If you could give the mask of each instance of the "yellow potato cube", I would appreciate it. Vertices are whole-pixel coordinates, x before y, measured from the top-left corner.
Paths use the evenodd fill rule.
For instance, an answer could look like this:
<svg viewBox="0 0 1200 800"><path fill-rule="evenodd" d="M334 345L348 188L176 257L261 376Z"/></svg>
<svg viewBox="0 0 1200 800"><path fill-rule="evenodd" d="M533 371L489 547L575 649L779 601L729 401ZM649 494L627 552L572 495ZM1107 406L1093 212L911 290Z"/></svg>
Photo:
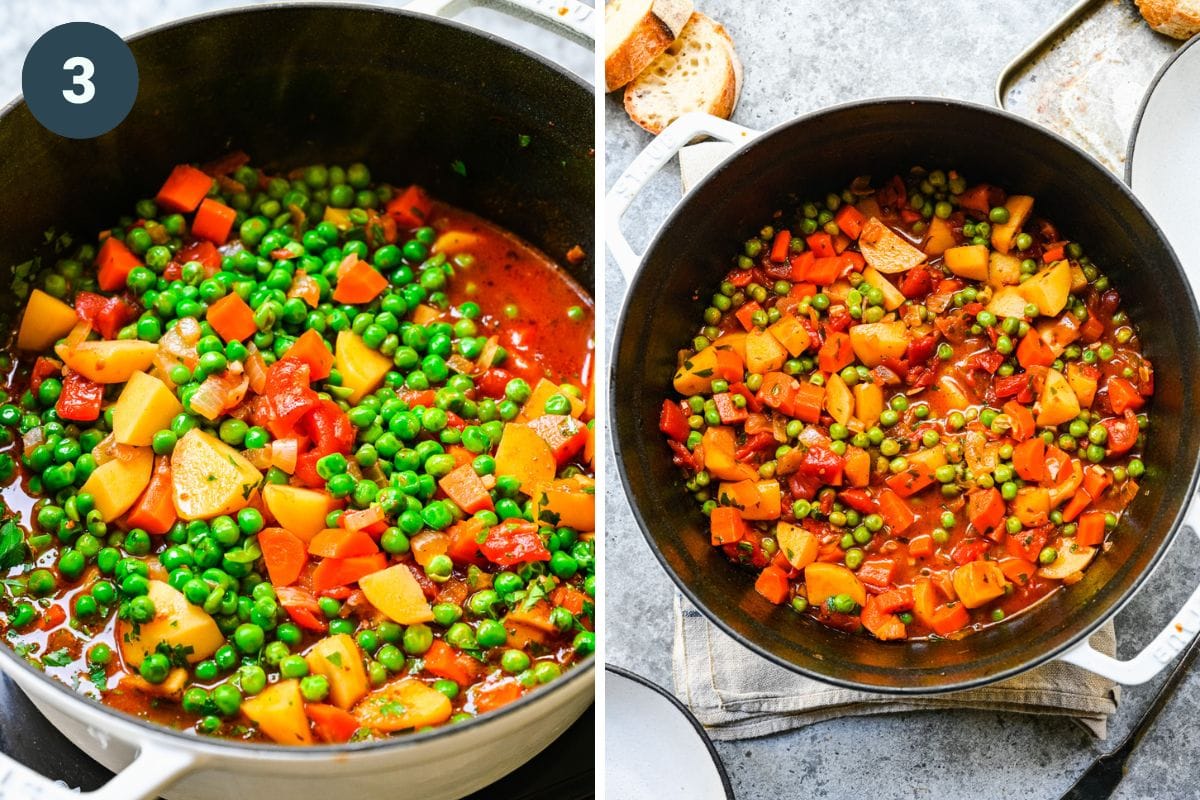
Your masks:
<svg viewBox="0 0 1200 800"><path fill-rule="evenodd" d="M242 701L241 712L258 726L259 730L277 743L291 745L309 745L314 743L306 714L298 680L290 679L280 681L268 687L259 694Z"/></svg>
<svg viewBox="0 0 1200 800"><path fill-rule="evenodd" d="M61 338L67 335L79 320L75 310L65 303L39 289L34 289L29 297L18 334L17 345L18 349L34 351L44 351Z"/></svg>
<svg viewBox="0 0 1200 800"><path fill-rule="evenodd" d="M793 314L783 313L779 320L767 329L789 353L794 357L798 356L810 346L811 337L807 330Z"/></svg>
<svg viewBox="0 0 1200 800"><path fill-rule="evenodd" d="M506 423L495 457L497 475L512 475L519 479L521 492L532 496L536 485L554 479L557 467L556 461L548 443L531 428L521 423Z"/></svg>
<svg viewBox="0 0 1200 800"><path fill-rule="evenodd" d="M262 491L264 503L279 525L307 543L320 531L324 529L326 517L334 507L333 499L325 492L316 490L277 484L267 484Z"/></svg>
<svg viewBox="0 0 1200 800"><path fill-rule="evenodd" d="M1041 315L1056 316L1065 308L1071 289L1071 271L1069 262L1062 260L1041 269L1038 273L1020 285L1019 289L1027 302L1036 305Z"/></svg>
<svg viewBox="0 0 1200 800"><path fill-rule="evenodd" d="M121 516L133 506L150 481L154 458L153 451L148 447L124 448L126 459L116 458L98 466L80 489L80 493L90 493L94 498L96 507L105 522L110 522Z"/></svg>
<svg viewBox="0 0 1200 800"><path fill-rule="evenodd" d="M533 495L535 504L534 519L540 524L556 527L569 527L581 531L589 531L595 529L595 482L593 478L580 474L573 477L539 483Z"/></svg>
<svg viewBox="0 0 1200 800"><path fill-rule="evenodd" d="M172 454L173 488L174 503L179 516L184 520L205 519L224 514L232 514L247 506L263 480L262 474L235 449L199 429L192 429L179 440Z"/></svg>
<svg viewBox="0 0 1200 800"><path fill-rule="evenodd" d="M64 344L56 346L55 351L68 367L89 379L99 383L122 383L128 381L135 372L149 369L157 352L157 344L135 340L113 340L109 341L86 341L69 350Z"/></svg>
<svg viewBox="0 0 1200 800"><path fill-rule="evenodd" d="M382 570L366 575L359 580L359 586L368 600L378 611L394 621L404 625L409 625L432 621L433 617L430 604L417 580L407 565L397 564Z"/></svg>
<svg viewBox="0 0 1200 800"><path fill-rule="evenodd" d="M753 330L746 335L746 368L750 373L761 374L780 369L787 359L787 352L774 335L767 331Z"/></svg>
<svg viewBox="0 0 1200 800"><path fill-rule="evenodd" d="M961 277L979 281L987 281L989 260L988 249L986 245L965 245L947 249L943 254L944 262L951 272Z"/></svg>
<svg viewBox="0 0 1200 800"><path fill-rule="evenodd" d="M146 657L163 645L174 651L178 648L188 663L195 663L207 658L226 642L216 622L203 609L188 602L182 593L163 581L150 580L148 596L154 605L155 615L151 621L135 625L127 620L118 620L116 637L124 662L131 667L138 667Z"/></svg>
<svg viewBox="0 0 1200 800"><path fill-rule="evenodd" d="M183 411L183 407L169 388L161 380L138 370L131 376L113 408L113 434L119 444L143 446L150 446L155 432L168 428L174 417Z"/></svg>
<svg viewBox="0 0 1200 800"><path fill-rule="evenodd" d="M889 279L872 267L869 266L863 270L863 277L866 283L871 287L879 289L883 295L884 307L887 311L892 311L903 305L906 300L905 296L901 293Z"/></svg>
<svg viewBox="0 0 1200 800"><path fill-rule="evenodd" d="M351 389L351 393L348 399L350 403L356 404L365 396L375 391L392 365L392 360L367 346L360 337L349 331L344 331L338 333L335 345L335 364L342 377L344 387Z"/></svg>
<svg viewBox="0 0 1200 800"><path fill-rule="evenodd" d="M1036 423L1040 427L1051 427L1072 420L1080 414L1081 409L1079 401L1073 389L1062 373L1051 368L1047 373L1044 385L1037 404L1038 413Z"/></svg>
<svg viewBox="0 0 1200 800"><path fill-rule="evenodd" d="M450 718L453 705L445 695L415 678L405 678L377 689L354 709L354 714L363 727L383 732L392 732L440 724Z"/></svg>
<svg viewBox="0 0 1200 800"><path fill-rule="evenodd" d="M869 367L877 366L887 358L901 358L907 350L908 342L907 326L902 322L859 323L850 327L849 332L852 347L859 360Z"/></svg>
<svg viewBox="0 0 1200 800"><path fill-rule="evenodd" d="M333 704L347 710L368 692L368 680L360 649L352 637L347 634L334 634L315 643L305 657L311 673L324 675L330 683L330 699Z"/></svg>

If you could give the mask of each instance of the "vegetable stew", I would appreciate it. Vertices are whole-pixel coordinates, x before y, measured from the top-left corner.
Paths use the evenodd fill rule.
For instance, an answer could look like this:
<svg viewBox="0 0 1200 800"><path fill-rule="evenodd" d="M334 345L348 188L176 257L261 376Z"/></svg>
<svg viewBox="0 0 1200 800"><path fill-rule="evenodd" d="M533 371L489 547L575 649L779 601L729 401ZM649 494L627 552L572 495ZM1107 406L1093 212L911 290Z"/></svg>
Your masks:
<svg viewBox="0 0 1200 800"><path fill-rule="evenodd" d="M314 165L285 174L266 174L235 154L203 167L177 165L153 199L45 269L19 268L16 290L25 307L7 355L0 424L4 517L0 527L0 617L6 643L44 672L119 710L196 733L288 744L339 743L458 722L497 709L550 682L594 650L593 311L589 297L552 262L516 237L430 198L420 187L374 183L366 165Z"/></svg>
<svg viewBox="0 0 1200 800"><path fill-rule="evenodd" d="M710 520L711 544L758 575L754 587L761 596L834 627L887 640L961 636L1014 615L1074 581L1104 550L1146 469L1141 457L1155 378L1118 293L1080 244L1034 213L1035 199L985 183L971 184L955 171L915 169L876 186L862 176L843 191L780 213L744 244L706 309L696 338L680 354L673 396L663 401L659 425L692 494Z"/></svg>

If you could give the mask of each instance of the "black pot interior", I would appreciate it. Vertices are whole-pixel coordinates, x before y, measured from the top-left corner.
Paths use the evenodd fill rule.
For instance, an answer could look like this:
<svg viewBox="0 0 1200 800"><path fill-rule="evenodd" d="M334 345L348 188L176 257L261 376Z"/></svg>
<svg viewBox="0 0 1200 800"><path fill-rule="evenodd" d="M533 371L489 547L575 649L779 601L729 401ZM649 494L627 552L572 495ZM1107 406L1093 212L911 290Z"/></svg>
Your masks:
<svg viewBox="0 0 1200 800"><path fill-rule="evenodd" d="M883 101L843 107L798 120L764 135L718 170L682 202L650 248L629 293L613 356L612 390L617 456L634 509L652 548L680 587L709 617L743 643L791 669L840 684L896 692L926 692L960 688L998 679L1049 658L1096 629L1137 588L1165 549L1192 489L1200 432L1193 415L1198 397L1189 370L1197 365L1200 325L1192 295L1177 261L1155 225L1118 180L1070 145L1019 119L980 107L940 101ZM1143 486L1113 538L1114 548L1091 566L1081 582L1050 597L1029 612L958 641L887 643L836 631L765 600L753 590L753 574L734 567L708 542L707 521L686 491L656 425L676 364L676 352L692 338L704 307L741 243L780 209L790 210L797 198L822 197L860 175L873 174L877 184L914 165L958 169L971 182L984 180L1036 197L1035 213L1054 221L1065 236L1079 240L1122 295L1157 372Z"/></svg>
<svg viewBox="0 0 1200 800"><path fill-rule="evenodd" d="M138 99L128 118L111 133L90 141L68 140L45 131L20 102L0 120L0 208L7 210L0 254L2 268L28 260L48 227L90 237L130 211L136 199L153 196L173 164L211 160L237 148L250 154L253 165L284 170L310 163L367 163L375 180L422 184L436 197L472 211L516 233L571 270L579 282L594 294L594 105L589 85L494 37L423 16L362 7L303 5L256 8L208 16L141 35L130 43L141 72ZM588 254L580 264L568 266L564 254L577 244Z"/></svg>

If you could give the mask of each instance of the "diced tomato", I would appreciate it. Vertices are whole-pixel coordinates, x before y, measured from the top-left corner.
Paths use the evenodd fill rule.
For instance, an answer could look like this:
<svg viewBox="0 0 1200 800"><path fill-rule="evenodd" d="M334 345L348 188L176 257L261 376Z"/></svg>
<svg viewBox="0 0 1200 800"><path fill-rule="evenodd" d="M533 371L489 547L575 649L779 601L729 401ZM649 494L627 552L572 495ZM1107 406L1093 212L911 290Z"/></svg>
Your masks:
<svg viewBox="0 0 1200 800"><path fill-rule="evenodd" d="M910 299L925 296L933 290L933 281L930 271L924 267L917 267L904 273L899 282L898 288L905 297Z"/></svg>

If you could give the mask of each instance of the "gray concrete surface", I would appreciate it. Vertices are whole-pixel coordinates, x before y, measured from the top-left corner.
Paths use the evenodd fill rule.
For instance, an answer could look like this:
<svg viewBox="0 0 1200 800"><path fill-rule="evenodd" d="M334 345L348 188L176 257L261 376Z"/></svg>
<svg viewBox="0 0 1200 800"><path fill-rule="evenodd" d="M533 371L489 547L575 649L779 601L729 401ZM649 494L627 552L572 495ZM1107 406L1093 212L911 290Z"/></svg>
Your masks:
<svg viewBox="0 0 1200 800"><path fill-rule="evenodd" d="M831 104L874 96L933 95L989 103L1000 68L1072 4L1073 0L1003 0L985 4L955 0L867 3L827 3L810 0L774 3L698 0L696 6L727 26L744 61L746 82L734 121L761 129ZM833 721L779 736L717 744L739 798L934 798L938 800L1059 797L1097 756L1118 743L1148 704L1158 683L1125 689L1107 741L1098 743L1068 721L971 712L938 712ZM669 687L673 589L632 520L610 456L608 462L606 580L606 659ZM1200 712L1200 675L1189 676L1136 754L1115 797L1169 800L1200 797L1193 723ZM1185 530L1172 547L1163 566L1117 619L1121 656L1129 657L1164 625L1200 579L1200 544ZM1069 135L1132 121L1142 90L1172 45L1136 27L1129 0L1108 4L1108 33L1142 37L1142 49L1124 42L1119 74L1134 90L1104 91L1105 102L1076 108ZM651 137L628 121L617 92L606 101L606 183L607 187ZM654 181L626 219L631 241L642 247L679 196L678 172L670 169ZM626 286L610 257L606 279L606 337L609 344ZM1076 73L1037 74L1026 76L1030 82L1070 81ZM1086 48L1095 42L1095 34L1066 45ZM1025 109L1032 115L1055 113L1043 106ZM1044 92L1029 91L1013 99L1044 97ZM1121 153L1100 154L1117 167ZM1079 64L1081 59L1061 58L1052 64Z"/></svg>

